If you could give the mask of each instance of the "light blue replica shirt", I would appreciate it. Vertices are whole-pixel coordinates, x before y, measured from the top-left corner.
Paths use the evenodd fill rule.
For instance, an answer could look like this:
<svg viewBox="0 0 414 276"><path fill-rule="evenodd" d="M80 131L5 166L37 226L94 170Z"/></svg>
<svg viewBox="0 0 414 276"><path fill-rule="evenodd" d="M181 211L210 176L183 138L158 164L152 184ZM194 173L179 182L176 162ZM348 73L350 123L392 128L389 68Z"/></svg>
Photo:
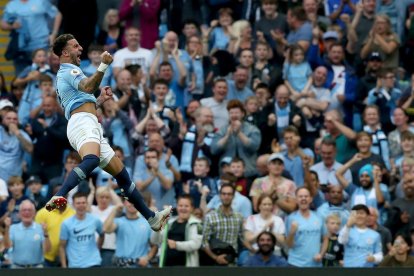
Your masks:
<svg viewBox="0 0 414 276"><path fill-rule="evenodd" d="M0 178L8 182L9 176L22 176L22 164L24 156L24 151L23 147L18 139L15 135L10 135L8 131L5 130L3 126L0 126ZM20 132L25 140L31 143L31 140L28 134L21 129Z"/></svg>
<svg viewBox="0 0 414 276"><path fill-rule="evenodd" d="M299 93L304 89L310 76L312 75L312 70L308 62L303 62L299 64L288 63L284 63L283 68L283 78L288 81L295 91Z"/></svg>
<svg viewBox="0 0 414 276"><path fill-rule="evenodd" d="M366 261L368 256L377 254L382 257L382 246L380 234L375 231L368 228L362 229L354 226L349 231L348 239L344 241L344 237L345 227L340 231L339 240L341 242L344 244L344 267L374 267L374 263L370 263Z"/></svg>
<svg viewBox="0 0 414 276"><path fill-rule="evenodd" d="M304 184L304 173L302 160L300 156L298 155L294 156L293 158L289 157L288 152L286 151L282 153L285 159L284 162L285 169L290 172L295 183L297 187L302 187ZM302 150L304 154L311 157L312 158L314 158L314 154L312 150L306 148Z"/></svg>
<svg viewBox="0 0 414 276"><path fill-rule="evenodd" d="M21 23L21 28L17 29L19 36L19 41L18 43L20 51L26 51L30 52L40 48L47 49L49 45L49 36L50 32L49 27L49 20L55 18L58 11L55 6L51 5L50 1L44 0L28 0L27 2L19 1L9 1L4 9L3 20L7 22L12 22L17 21Z"/></svg>
<svg viewBox="0 0 414 276"><path fill-rule="evenodd" d="M10 225L10 238L13 244L13 249L11 255L12 263L20 265L31 265L42 264L44 260L43 255L43 249L44 233L41 225L34 222L28 227L24 226L22 222L21 223Z"/></svg>
<svg viewBox="0 0 414 276"><path fill-rule="evenodd" d="M242 90L238 90L233 80L227 80L228 88L227 100L231 100L236 99L244 103L247 98L251 96L254 96L254 94L250 88L246 85Z"/></svg>
<svg viewBox="0 0 414 276"><path fill-rule="evenodd" d="M307 219L301 215L300 211L296 211L288 216L286 220L286 233L289 233L292 223L295 222L299 225L294 238L294 245L289 251L288 264L298 267L320 267L322 264L314 261L314 256L320 252L322 234L323 228L323 224L321 218L314 212L310 210L310 215Z"/></svg>
<svg viewBox="0 0 414 276"><path fill-rule="evenodd" d="M103 235L102 226L102 222L96 217L88 213L83 220L79 220L75 215L69 218L62 223L60 235L60 239L67 241L66 252L69 268L84 268L101 265L101 257L95 238L96 231L99 235Z"/></svg>
<svg viewBox="0 0 414 276"><path fill-rule="evenodd" d="M155 200L157 209L160 210L164 209L164 205L170 205L174 207L176 206L175 191L174 186L167 190L163 188L158 178L155 178L144 191L149 191L152 195L153 199ZM144 155L139 155L136 160L134 169L133 180L135 182L140 181L144 181L151 176L148 170L144 160ZM174 180L173 172L167 168L165 164L165 154L163 153L159 161L159 170L167 179ZM174 155L170 156L170 161L175 170L179 171L179 166L178 161Z"/></svg>
<svg viewBox="0 0 414 276"><path fill-rule="evenodd" d="M116 233L116 243L115 256L119 258L132 258L136 259L145 256L147 256L150 248L150 239L152 231L148 223L142 216L136 219L129 219L125 217L116 218L114 222L117 226Z"/></svg>
<svg viewBox="0 0 414 276"><path fill-rule="evenodd" d="M224 33L224 31L222 27L215 27L212 31L210 37L211 51L212 49L219 50L227 50L228 45L230 41L229 36Z"/></svg>
<svg viewBox="0 0 414 276"><path fill-rule="evenodd" d="M39 87L39 80L35 80L28 82L24 90L22 98L20 101L18 111L18 118L20 123L24 126L29 123L30 117L30 112L41 105L43 100L42 96L42 92ZM38 71L43 74L47 74L54 79L54 75L52 74L48 65L46 65L41 69L37 64L33 63L32 65L27 67L19 74L18 78L24 78L28 76L30 72L34 71Z"/></svg>
<svg viewBox="0 0 414 276"><path fill-rule="evenodd" d="M79 82L86 77L79 67L75 65L67 63L65 63L60 66L56 79L56 85L57 89L56 92L58 96L58 100L60 104L64 110L66 119L69 120L71 111L79 107L85 103L90 102L96 103L96 98L91 94L83 92L78 89Z"/></svg>

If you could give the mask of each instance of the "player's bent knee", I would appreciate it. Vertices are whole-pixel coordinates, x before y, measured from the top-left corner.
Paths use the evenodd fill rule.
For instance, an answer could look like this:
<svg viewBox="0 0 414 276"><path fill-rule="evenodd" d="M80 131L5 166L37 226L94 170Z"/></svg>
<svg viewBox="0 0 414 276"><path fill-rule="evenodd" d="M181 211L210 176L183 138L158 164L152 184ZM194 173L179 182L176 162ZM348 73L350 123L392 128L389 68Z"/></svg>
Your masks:
<svg viewBox="0 0 414 276"><path fill-rule="evenodd" d="M89 175L95 168L99 166L100 160L98 156L91 154L89 154L84 157L81 163L78 167L74 169L75 173L79 176L80 179L86 179Z"/></svg>

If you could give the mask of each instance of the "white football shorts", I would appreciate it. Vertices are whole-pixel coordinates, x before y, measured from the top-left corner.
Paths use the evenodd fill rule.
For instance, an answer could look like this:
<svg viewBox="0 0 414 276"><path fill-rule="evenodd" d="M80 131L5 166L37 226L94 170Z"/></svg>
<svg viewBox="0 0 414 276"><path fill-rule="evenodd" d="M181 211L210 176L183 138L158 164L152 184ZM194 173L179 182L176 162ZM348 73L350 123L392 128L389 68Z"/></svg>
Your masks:
<svg viewBox="0 0 414 276"><path fill-rule="evenodd" d="M80 148L86 143L90 142L94 142L100 144L100 167L103 168L107 166L115 154L113 150L109 144L106 138L103 137L103 130L101 125L98 121L96 116L92 114L85 112L79 112L72 115L68 122L67 131L67 136L71 145L75 150L79 152Z"/></svg>

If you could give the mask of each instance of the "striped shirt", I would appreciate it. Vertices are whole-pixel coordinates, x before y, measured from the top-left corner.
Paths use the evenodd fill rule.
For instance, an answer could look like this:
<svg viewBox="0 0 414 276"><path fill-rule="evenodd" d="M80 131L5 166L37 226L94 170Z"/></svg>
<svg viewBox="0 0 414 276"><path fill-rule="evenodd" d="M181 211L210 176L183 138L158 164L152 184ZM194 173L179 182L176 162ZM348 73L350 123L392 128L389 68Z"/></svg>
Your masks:
<svg viewBox="0 0 414 276"><path fill-rule="evenodd" d="M238 246L238 238L243 239L243 218L241 214L236 212L231 211L230 215L226 215L222 212L222 208L218 208L217 210L213 210L206 215L205 220L203 232L203 246L205 247L209 246L209 240L214 237L224 242L231 244L237 252Z"/></svg>

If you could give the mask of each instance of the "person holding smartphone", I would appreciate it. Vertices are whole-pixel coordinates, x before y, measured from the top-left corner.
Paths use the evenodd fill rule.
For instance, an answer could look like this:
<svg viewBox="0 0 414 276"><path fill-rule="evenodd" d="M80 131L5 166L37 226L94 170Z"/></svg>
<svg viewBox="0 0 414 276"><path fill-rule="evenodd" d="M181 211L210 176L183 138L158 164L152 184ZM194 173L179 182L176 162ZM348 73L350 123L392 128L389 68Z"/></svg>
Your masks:
<svg viewBox="0 0 414 276"><path fill-rule="evenodd" d="M381 241L380 235L375 231L367 227L367 223L369 212L368 206L362 204L358 204L353 207L350 216L346 224L339 233L338 239L339 243L344 245L344 267L373 267L382 261L383 257Z"/></svg>

